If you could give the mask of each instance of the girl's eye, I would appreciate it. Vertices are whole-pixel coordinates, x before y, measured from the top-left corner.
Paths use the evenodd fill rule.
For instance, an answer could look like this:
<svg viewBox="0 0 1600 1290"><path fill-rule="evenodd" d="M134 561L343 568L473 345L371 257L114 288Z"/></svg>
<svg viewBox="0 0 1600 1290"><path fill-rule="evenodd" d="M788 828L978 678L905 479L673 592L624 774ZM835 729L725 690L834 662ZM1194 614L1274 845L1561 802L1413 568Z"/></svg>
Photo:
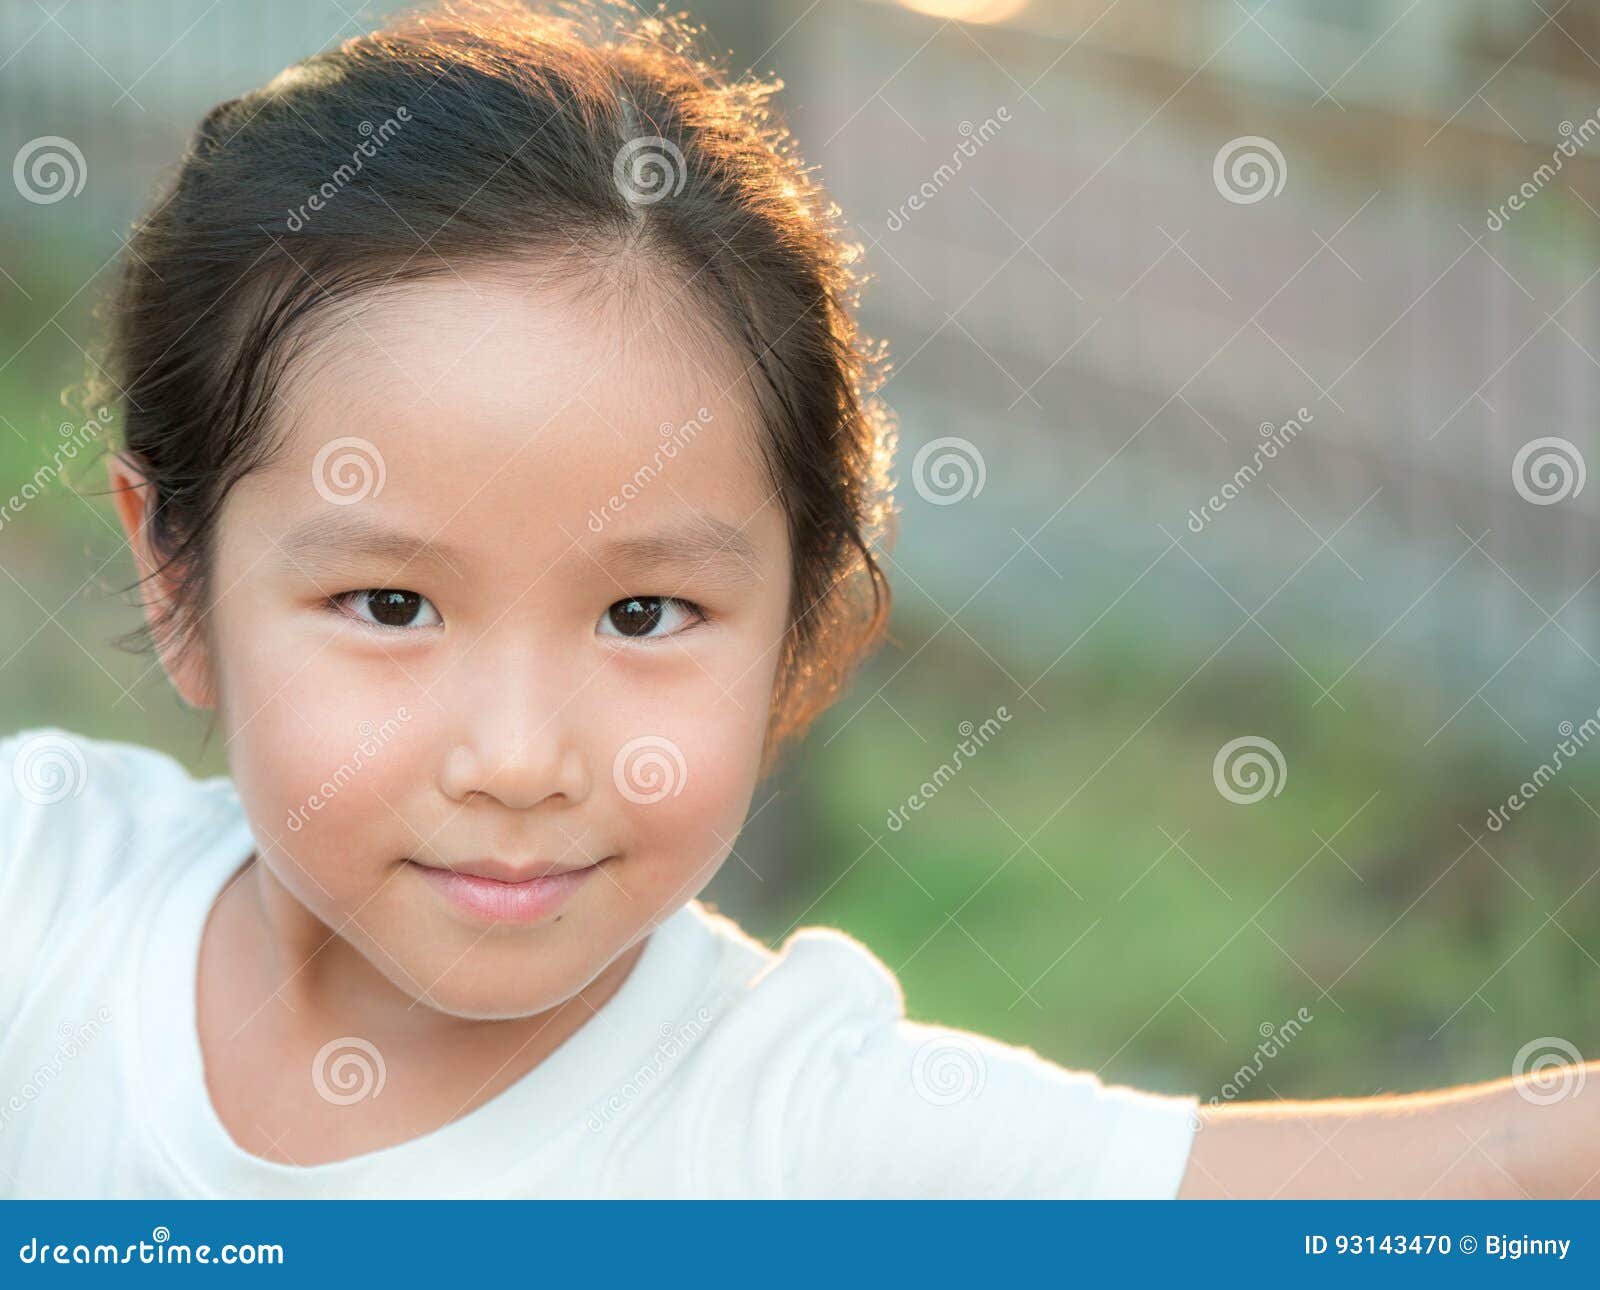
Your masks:
<svg viewBox="0 0 1600 1290"><path fill-rule="evenodd" d="M599 634L636 639L661 639L678 634L698 621L704 621L705 613L694 602L672 597L641 596L626 598L613 603L602 615L597 627ZM671 630L660 632L656 631L665 622Z"/></svg>
<svg viewBox="0 0 1600 1290"><path fill-rule="evenodd" d="M342 609L348 607L351 615L361 622L383 628L408 629L439 625L443 622L437 611L426 597L408 590L383 588L351 591L333 597L331 603Z"/></svg>

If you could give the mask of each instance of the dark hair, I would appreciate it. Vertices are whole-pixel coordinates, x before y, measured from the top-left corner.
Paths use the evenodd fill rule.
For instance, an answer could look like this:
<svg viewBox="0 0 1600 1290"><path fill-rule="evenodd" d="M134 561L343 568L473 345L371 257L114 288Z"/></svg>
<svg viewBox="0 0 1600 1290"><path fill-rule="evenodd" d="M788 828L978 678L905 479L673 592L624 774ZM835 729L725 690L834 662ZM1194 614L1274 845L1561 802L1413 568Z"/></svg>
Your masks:
<svg viewBox="0 0 1600 1290"><path fill-rule="evenodd" d="M569 4L538 14L511 0L471 1L416 13L294 65L266 85L207 112L161 201L134 228L110 310L105 374L124 406L124 448L156 488L149 540L176 592L151 625L118 637L117 645L189 644L208 613L215 524L231 487L272 455L273 400L311 320L333 300L458 268L568 253L559 272L584 279L630 271L640 257L676 273L703 328L734 347L761 424L761 456L784 505L793 555L793 597L768 727L764 774L776 749L826 708L882 634L891 597L872 547L892 538L895 518L888 472L896 437L891 416L874 393L886 369L881 350L860 336L853 317L864 278L854 268L860 248L842 236L839 211L809 175L766 100L782 83L730 78L695 49L700 31L681 18L606 4ZM91 383L92 396L110 401L106 382Z"/></svg>

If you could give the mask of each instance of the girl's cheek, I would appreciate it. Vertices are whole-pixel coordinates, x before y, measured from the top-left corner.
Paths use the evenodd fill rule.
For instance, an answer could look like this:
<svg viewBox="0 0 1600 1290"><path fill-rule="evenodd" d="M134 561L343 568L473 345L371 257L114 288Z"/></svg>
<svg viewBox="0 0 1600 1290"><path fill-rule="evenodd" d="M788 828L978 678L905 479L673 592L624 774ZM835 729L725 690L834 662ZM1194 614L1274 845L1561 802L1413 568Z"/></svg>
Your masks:
<svg viewBox="0 0 1600 1290"><path fill-rule="evenodd" d="M770 703L770 682L746 652L729 647L721 651L703 651L697 659L618 656L583 695L584 715L573 737L587 748L597 785L615 794L623 811L646 822L670 819L677 826L720 813L721 805L752 790Z"/></svg>
<svg viewBox="0 0 1600 1290"><path fill-rule="evenodd" d="M677 710L672 730L679 744L681 791L651 804L631 804L641 828L648 829L666 848L675 850L680 863L692 866L724 856L742 828L754 793L771 703L772 667L751 653L738 656L735 666L718 670L716 685L701 675L696 700ZM625 777L619 772L617 790L627 797Z"/></svg>
<svg viewBox="0 0 1600 1290"><path fill-rule="evenodd" d="M329 868L325 856L338 856L338 867L347 870L384 858L373 851L401 827L382 801L404 801L389 781L406 760L410 731L402 720L329 718L325 729L308 731L292 713L285 719L272 703L236 738L233 756L241 789L253 818L280 840L289 856L313 874Z"/></svg>
<svg viewBox="0 0 1600 1290"><path fill-rule="evenodd" d="M661 735L637 735L622 745L604 775L627 824L634 852L647 855L686 878L689 871L724 854L739 831L752 796L760 736L753 739L742 723L705 721L689 726L680 721Z"/></svg>
<svg viewBox="0 0 1600 1290"><path fill-rule="evenodd" d="M337 869L348 873L362 862L394 858L373 853L374 845L404 830L383 802L404 803L409 795L400 791L408 777L423 773L417 757L427 738L417 705L383 692L369 693L343 676L335 683L301 653L278 655L246 647L230 656L230 674L225 696L233 775L251 820L297 865L322 879L331 864L322 857L337 856Z"/></svg>

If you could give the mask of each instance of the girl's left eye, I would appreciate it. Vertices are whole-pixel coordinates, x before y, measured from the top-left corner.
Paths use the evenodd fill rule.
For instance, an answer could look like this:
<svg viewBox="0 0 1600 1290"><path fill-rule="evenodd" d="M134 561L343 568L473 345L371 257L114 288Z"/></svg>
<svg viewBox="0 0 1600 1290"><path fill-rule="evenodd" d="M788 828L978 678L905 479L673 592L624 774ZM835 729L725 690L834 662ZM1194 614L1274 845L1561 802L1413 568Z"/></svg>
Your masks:
<svg viewBox="0 0 1600 1290"><path fill-rule="evenodd" d="M602 614L597 627L597 634L634 639L664 639L678 634L706 618L704 611L692 602L675 597L640 596L625 598L614 603ZM659 632L655 631L665 622L670 630Z"/></svg>
<svg viewBox="0 0 1600 1290"><path fill-rule="evenodd" d="M382 628L402 630L441 625L442 619L430 601L418 593L402 589L379 588L354 590L332 597L330 603L342 610L346 610L360 622Z"/></svg>

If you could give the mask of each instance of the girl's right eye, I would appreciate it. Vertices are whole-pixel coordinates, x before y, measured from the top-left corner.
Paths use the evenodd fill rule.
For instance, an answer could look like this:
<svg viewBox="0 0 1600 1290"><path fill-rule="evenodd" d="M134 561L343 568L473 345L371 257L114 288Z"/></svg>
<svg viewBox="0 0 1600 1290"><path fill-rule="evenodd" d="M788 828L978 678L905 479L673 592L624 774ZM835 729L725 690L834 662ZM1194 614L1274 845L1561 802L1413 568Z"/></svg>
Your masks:
<svg viewBox="0 0 1600 1290"><path fill-rule="evenodd" d="M403 630L442 625L442 618L427 598L410 590L382 588L350 591L330 598L329 604L364 624L386 629Z"/></svg>

